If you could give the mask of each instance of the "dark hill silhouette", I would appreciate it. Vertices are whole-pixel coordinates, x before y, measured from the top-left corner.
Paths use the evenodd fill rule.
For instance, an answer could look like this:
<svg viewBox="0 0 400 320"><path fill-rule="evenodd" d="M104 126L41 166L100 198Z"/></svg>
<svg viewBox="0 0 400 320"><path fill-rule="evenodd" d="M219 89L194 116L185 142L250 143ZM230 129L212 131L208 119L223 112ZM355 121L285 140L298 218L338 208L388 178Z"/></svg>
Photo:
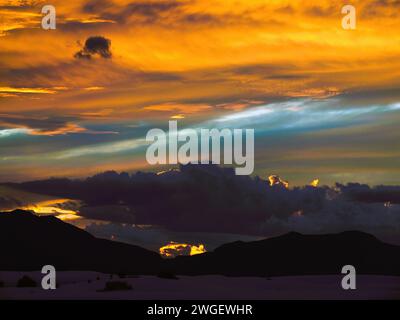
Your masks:
<svg viewBox="0 0 400 320"><path fill-rule="evenodd" d="M53 265L59 270L87 270L107 272L124 272L150 274L157 272L162 259L157 253L135 246L97 238L82 230L51 216L41 217L36 216L28 211L16 210L9 213L0 213L0 270L39 270L46 264Z"/></svg>
<svg viewBox="0 0 400 320"><path fill-rule="evenodd" d="M343 266L349 264L355 266L358 273L367 274L400 275L400 247L383 243L373 236L366 233L355 231L348 231L343 233L322 235L304 235L293 232L278 237L252 242L243 242L239 241L223 245L212 252L191 257L179 257L169 262L168 269L178 274L195 275L204 274L220 274L230 276L270 276L339 274Z"/></svg>
<svg viewBox="0 0 400 320"><path fill-rule="evenodd" d="M387 244L366 233L355 231L349 231L336 234L318 235L304 235L293 232L280 236L259 241L247 242L239 241L223 245L212 252L189 257L180 257L164 260L157 253L135 246L96 238L84 231L61 221L54 217L39 217L27 211L17 210L10 213L0 213L0 270L40 270L44 264L54 265L57 270L85 270L114 273L139 274L161 274L194 275L217 274L231 276L261 276L308 275L339 274L343 266L349 264L355 266L359 274L400 275L400 247Z"/></svg>

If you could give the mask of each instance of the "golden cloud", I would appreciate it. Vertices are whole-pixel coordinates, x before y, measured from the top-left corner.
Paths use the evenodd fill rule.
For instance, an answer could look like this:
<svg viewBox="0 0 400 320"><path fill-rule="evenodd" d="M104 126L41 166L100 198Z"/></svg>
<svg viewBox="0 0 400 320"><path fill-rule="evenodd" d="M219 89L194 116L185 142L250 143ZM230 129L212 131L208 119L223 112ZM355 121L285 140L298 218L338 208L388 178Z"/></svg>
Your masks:
<svg viewBox="0 0 400 320"><path fill-rule="evenodd" d="M11 94L15 93L19 93L38 94L52 94L56 93L56 91L52 89L44 88L26 88L6 87L0 87L0 93L11 93Z"/></svg>
<svg viewBox="0 0 400 320"><path fill-rule="evenodd" d="M172 113L189 114L194 114L209 111L212 109L212 106L205 104L191 104L169 103L163 103L165 104L152 105L144 107L144 110L153 111L168 112Z"/></svg>

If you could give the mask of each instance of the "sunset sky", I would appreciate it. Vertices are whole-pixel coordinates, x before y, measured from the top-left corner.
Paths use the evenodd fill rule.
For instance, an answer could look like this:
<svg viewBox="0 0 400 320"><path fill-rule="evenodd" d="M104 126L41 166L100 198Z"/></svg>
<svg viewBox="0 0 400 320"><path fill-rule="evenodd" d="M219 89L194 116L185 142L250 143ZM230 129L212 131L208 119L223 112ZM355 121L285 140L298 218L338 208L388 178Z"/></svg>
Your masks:
<svg viewBox="0 0 400 320"><path fill-rule="evenodd" d="M318 177L322 184L354 181L372 184L398 184L400 179L400 3L396 0L375 0L351 1L357 11L357 30L344 30L341 26L341 7L349 2L333 0L312 1L248 0L192 0L138 1L130 0L18 1L0 0L0 182L19 181L56 176L81 177L107 170L157 170L146 163L144 138L148 130L155 127L166 128L171 118L179 119L178 127L254 128L256 133L255 173L263 177L277 173L294 185L304 184ZM46 4L52 4L57 10L57 30L41 29L41 7ZM94 47L85 46L85 40L96 36L103 40Z"/></svg>

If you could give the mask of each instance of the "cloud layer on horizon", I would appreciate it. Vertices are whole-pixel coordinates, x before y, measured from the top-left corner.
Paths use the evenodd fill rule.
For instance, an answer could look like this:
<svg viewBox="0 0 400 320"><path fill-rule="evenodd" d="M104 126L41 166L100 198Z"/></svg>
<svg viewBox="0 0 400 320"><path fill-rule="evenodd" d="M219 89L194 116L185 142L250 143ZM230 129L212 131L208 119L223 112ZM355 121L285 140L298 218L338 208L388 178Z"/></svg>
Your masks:
<svg viewBox="0 0 400 320"><path fill-rule="evenodd" d="M372 233L386 240L400 242L400 186L380 186L372 188L367 185L355 183L345 185L337 184L333 187L317 187L307 186L288 189L281 185L270 186L267 180L240 176L235 176L233 170L210 165L189 165L181 166L180 170L168 171L160 175L149 173L138 173L131 175L124 173L108 172L91 177L85 180L54 179L25 183L17 186L27 191L82 200L86 205L80 209L80 214L85 218L121 223L156 226L175 232L195 232L240 234L260 237L276 235L291 231L306 233L331 233L349 230L357 230ZM95 232L107 231L108 226L99 226Z"/></svg>

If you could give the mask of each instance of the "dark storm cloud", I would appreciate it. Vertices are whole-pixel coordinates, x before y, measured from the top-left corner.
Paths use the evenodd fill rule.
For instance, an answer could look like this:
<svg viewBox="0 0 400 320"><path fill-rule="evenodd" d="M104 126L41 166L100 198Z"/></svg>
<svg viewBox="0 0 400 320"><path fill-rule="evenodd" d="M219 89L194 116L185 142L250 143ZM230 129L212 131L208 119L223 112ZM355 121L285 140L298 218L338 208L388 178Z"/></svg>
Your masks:
<svg viewBox="0 0 400 320"><path fill-rule="evenodd" d="M342 193L343 197L355 201L363 202L368 203L383 203L400 204L400 186L377 186L373 188L365 184L354 183L350 183L346 185L338 184L335 186L340 189Z"/></svg>
<svg viewBox="0 0 400 320"><path fill-rule="evenodd" d="M132 214L130 206L110 205L108 206L87 206L80 208L80 214L85 217L90 219L101 220L108 220L110 212L113 212L113 222L130 223L135 223L135 218L134 214Z"/></svg>
<svg viewBox="0 0 400 320"><path fill-rule="evenodd" d="M74 55L75 58L82 59L90 59L94 56L97 55L103 58L107 59L112 57L112 54L110 49L111 45L111 40L101 36L92 36L94 37L89 37L85 42L84 47Z"/></svg>
<svg viewBox="0 0 400 320"><path fill-rule="evenodd" d="M223 169L214 165L182 165L179 171L169 171L160 175L152 173L138 173L130 175L126 173L107 172L82 180L53 179L22 184L26 190L58 196L81 199L90 207L96 207L95 213L101 212L103 220L132 223L158 225L174 231L233 233L266 236L294 230L309 233L337 232L352 229L371 232L375 234L387 236L395 233L400 224L400 210L397 206L391 207L385 206L383 202L369 203L372 198L378 201L398 201L400 187L390 188L380 187L376 189L366 186L346 185L337 185L333 188L308 186L288 189L280 185L271 187L267 179L253 178L235 175L233 169L227 168ZM377 192L384 193L385 197L373 197L355 198L351 191L360 189L364 192ZM122 206L123 214L114 214L112 210L100 210L115 205ZM81 212L85 217L85 209ZM93 213L87 217L93 218Z"/></svg>

